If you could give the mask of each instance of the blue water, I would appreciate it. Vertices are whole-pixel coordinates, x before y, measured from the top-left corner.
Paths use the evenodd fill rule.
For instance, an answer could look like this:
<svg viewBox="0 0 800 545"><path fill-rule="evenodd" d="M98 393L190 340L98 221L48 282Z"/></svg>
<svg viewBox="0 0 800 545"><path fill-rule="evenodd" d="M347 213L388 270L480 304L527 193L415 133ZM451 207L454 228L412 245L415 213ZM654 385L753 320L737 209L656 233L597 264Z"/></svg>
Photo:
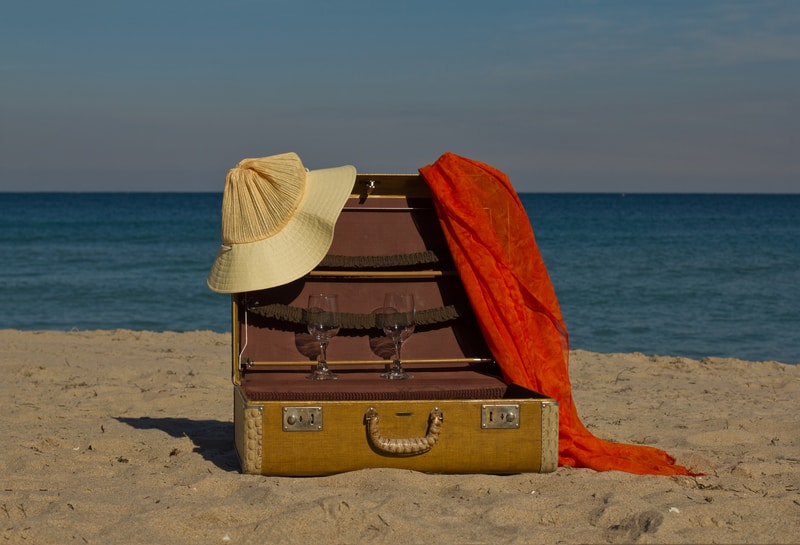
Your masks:
<svg viewBox="0 0 800 545"><path fill-rule="evenodd" d="M800 363L800 195L522 194L566 321L572 348L603 352L628 352L694 357L716 356ZM219 245L221 194L119 193L0 193L0 328L72 330L108 329L197 330L229 331L229 296L212 293L204 282Z"/></svg>
<svg viewBox="0 0 800 545"><path fill-rule="evenodd" d="M221 194L108 193L104 194L76 193L0 194L0 251L4 257L0 281L0 328L69 330L73 329L200 330L230 331L230 298L211 292L204 282L219 245Z"/></svg>

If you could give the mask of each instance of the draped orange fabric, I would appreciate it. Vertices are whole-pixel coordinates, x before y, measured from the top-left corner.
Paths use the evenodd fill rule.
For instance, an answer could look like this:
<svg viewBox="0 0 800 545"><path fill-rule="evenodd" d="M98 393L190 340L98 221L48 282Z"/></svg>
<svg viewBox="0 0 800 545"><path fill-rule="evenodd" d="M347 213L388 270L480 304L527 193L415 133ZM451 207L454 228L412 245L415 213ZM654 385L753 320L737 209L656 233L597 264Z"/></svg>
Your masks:
<svg viewBox="0 0 800 545"><path fill-rule="evenodd" d="M568 368L569 347L567 330L546 268L537 246L529 219L520 200L505 174L488 165L447 152L433 164L420 169L420 173L432 191L439 218L458 271L487 342L508 383L515 383L554 398L559 402L559 465L603 470L618 470L637 474L684 475L692 474L689 470L674 463L674 459L664 451L651 447L614 443L597 438L582 425L573 400Z"/></svg>

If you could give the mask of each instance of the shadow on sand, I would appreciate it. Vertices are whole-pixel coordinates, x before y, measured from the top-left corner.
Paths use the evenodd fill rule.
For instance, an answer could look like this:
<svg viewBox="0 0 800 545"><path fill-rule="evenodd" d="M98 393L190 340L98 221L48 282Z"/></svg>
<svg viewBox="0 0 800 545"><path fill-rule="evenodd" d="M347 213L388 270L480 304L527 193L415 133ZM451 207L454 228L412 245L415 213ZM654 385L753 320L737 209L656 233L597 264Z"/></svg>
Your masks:
<svg viewBox="0 0 800 545"><path fill-rule="evenodd" d="M118 421L137 429L158 429L176 438L188 437L195 446L193 451L225 471L239 471L239 463L234 447L233 437L234 437L233 423L214 420L193 420L185 418L155 418L154 417L115 417Z"/></svg>

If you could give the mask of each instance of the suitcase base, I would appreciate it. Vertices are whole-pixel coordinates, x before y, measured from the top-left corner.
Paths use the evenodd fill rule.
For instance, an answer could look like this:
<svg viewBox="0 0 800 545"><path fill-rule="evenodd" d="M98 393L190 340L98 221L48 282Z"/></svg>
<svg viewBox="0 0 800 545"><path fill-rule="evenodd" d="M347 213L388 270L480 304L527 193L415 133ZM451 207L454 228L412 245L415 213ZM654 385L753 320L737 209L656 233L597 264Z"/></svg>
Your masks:
<svg viewBox="0 0 800 545"><path fill-rule="evenodd" d="M433 473L488 473L553 472L558 466L558 403L553 399L514 385L507 387L497 378L470 370L458 370L462 380L437 382L435 374L441 376L442 370L413 369L414 378L408 381L388 381L376 377L383 388L379 395L371 396L362 389L364 381L352 381L360 388L349 391L336 384L304 380L305 374L296 374L299 390L338 390L336 396L311 393L277 401L274 394L260 395L239 385L234 386L235 445L243 472L276 476L318 476L369 468L398 468ZM503 391L496 397L473 396L473 392L492 393L497 386ZM415 382L414 392L425 399L411 399L405 390ZM392 385L399 385L394 396L388 394ZM367 372L377 377L376 369ZM430 394L437 388L438 397Z"/></svg>

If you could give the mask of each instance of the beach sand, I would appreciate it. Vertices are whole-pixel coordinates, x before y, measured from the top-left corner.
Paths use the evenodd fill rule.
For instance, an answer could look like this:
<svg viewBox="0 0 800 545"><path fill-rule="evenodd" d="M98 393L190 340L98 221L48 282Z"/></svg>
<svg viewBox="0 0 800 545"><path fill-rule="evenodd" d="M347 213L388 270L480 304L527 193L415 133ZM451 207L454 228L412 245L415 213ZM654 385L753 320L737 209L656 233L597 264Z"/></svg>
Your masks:
<svg viewBox="0 0 800 545"><path fill-rule="evenodd" d="M430 475L401 470L372 469L321 478L279 478L241 474L233 447L229 336L210 332L166 333L128 331L22 332L6 329L0 332L1 409L0 530L4 543L253 544L278 543L402 543L406 544L593 543L800 543L800 366L713 358L704 360L624 354L572 353L571 374L577 407L588 429L606 439L660 447L677 457L678 462L707 473L704 477L656 477L561 467L551 474L483 475Z"/></svg>

